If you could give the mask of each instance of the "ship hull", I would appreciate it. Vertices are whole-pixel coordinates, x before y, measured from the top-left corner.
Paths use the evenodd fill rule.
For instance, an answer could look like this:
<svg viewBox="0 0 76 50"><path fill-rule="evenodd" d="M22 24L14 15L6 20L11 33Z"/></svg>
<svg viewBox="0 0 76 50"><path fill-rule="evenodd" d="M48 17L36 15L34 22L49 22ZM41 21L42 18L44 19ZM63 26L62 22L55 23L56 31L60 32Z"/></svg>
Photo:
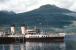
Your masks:
<svg viewBox="0 0 76 50"><path fill-rule="evenodd" d="M63 42L64 41L64 37L46 37L44 38L26 38L26 41L31 42Z"/></svg>
<svg viewBox="0 0 76 50"><path fill-rule="evenodd" d="M64 37L49 37L37 38L31 38L19 37L0 37L0 44L4 44L15 43L19 43L32 42L64 42Z"/></svg>

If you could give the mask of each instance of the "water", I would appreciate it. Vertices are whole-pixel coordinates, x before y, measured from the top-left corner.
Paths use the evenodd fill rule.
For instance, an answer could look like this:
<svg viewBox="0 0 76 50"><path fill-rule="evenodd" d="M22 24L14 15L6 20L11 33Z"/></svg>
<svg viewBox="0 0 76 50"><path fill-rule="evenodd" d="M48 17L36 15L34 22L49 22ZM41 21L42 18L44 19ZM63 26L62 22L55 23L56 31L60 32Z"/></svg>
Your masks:
<svg viewBox="0 0 76 50"><path fill-rule="evenodd" d="M75 37L72 37L72 36L67 36L67 37L65 37L65 41L64 42L59 42L59 43L53 42L52 43L50 42L50 43L46 43L46 42L26 42L26 43L16 43L16 44L0 44L0 50L76 50L76 42L75 39L74 39ZM72 39L72 38L74 38ZM69 37L69 38L68 37ZM70 40L69 40L70 39ZM74 39L74 40L73 39Z"/></svg>
<svg viewBox="0 0 76 50"><path fill-rule="evenodd" d="M27 42L24 44L4 44L6 45L2 44L0 46L0 50L65 50L65 43L39 43L31 42Z"/></svg>

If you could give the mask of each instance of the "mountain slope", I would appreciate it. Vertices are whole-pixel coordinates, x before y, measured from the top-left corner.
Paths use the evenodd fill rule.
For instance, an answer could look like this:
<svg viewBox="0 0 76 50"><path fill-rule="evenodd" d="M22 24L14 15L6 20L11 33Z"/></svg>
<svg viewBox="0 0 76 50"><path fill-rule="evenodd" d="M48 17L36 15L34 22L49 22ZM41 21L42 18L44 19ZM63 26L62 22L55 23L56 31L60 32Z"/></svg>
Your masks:
<svg viewBox="0 0 76 50"><path fill-rule="evenodd" d="M17 15L19 17L25 18L23 19L23 22L26 22L26 23L28 22L29 25L30 23L35 25L40 25L41 24L41 25L48 25L53 27L64 27L66 25L72 24L72 22L73 20L76 20L76 18L72 16L66 15L65 13L74 13L73 12L66 9L62 9L62 8L60 8L53 5L44 5L39 8L40 8L26 13L21 13ZM25 20L27 20L25 21ZM26 22L26 21L28 21Z"/></svg>
<svg viewBox="0 0 76 50"><path fill-rule="evenodd" d="M47 25L51 27L60 27L58 28L63 27L67 25L72 24L72 21L76 20L76 18L72 16L66 15L64 14L67 13L72 13L72 11L71 11L57 7L53 5L44 5L39 8L29 12L25 12L23 13L17 14L10 12L6 13L8 12L2 12L4 13L0 12L0 25L4 25L17 24L25 24L23 23L30 25L32 25L43 26L41 25L46 26Z"/></svg>

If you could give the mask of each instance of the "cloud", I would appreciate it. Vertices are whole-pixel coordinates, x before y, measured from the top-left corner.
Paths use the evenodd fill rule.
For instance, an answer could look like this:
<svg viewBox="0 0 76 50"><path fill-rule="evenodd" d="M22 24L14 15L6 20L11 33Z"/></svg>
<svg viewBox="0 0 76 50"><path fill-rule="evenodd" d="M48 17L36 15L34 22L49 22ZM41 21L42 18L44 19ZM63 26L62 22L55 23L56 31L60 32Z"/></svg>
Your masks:
<svg viewBox="0 0 76 50"><path fill-rule="evenodd" d="M38 8L42 5L49 4L55 5L59 7L68 9L73 10L75 10L76 6L75 7L76 3L75 5L76 1L74 0L0 0L1 1L0 6L0 10L4 10L13 11L17 13L19 13L33 10L34 9Z"/></svg>
<svg viewBox="0 0 76 50"><path fill-rule="evenodd" d="M38 1L34 0L30 1L32 0L11 0L5 3L0 3L0 10L6 10L11 11L20 12L32 10L38 7L37 3L38 5Z"/></svg>
<svg viewBox="0 0 76 50"><path fill-rule="evenodd" d="M5 0L0 0L1 1L7 1Z"/></svg>
<svg viewBox="0 0 76 50"><path fill-rule="evenodd" d="M0 0L0 3L6 2L10 0Z"/></svg>

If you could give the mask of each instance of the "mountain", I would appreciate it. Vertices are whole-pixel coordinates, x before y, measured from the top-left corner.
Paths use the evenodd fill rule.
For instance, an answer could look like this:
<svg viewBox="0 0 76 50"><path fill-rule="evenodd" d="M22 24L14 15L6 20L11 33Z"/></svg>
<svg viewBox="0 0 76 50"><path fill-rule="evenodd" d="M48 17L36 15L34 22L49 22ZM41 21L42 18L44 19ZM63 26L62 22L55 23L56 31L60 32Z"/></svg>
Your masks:
<svg viewBox="0 0 76 50"><path fill-rule="evenodd" d="M42 13L40 14L44 13L42 14L47 13L71 13L73 12L66 9L60 8L54 5L52 5L46 4L48 5L44 5L42 6L38 9L31 11L31 13Z"/></svg>
<svg viewBox="0 0 76 50"><path fill-rule="evenodd" d="M15 18L16 14L13 12L4 11L0 11L0 25L8 25L14 23L14 20L13 19Z"/></svg>
<svg viewBox="0 0 76 50"><path fill-rule="evenodd" d="M45 25L52 27L57 27L61 28L65 26L67 26L73 23L71 22L76 20L76 17L70 16L65 14L68 13L74 13L72 11L65 9L57 7L54 5L44 5L39 8L28 12L27 12L16 14L13 12L3 12L5 11L2 12L1 10L0 15L0 25L5 25L18 24L25 24L23 23L30 25L43 26L47 26Z"/></svg>

